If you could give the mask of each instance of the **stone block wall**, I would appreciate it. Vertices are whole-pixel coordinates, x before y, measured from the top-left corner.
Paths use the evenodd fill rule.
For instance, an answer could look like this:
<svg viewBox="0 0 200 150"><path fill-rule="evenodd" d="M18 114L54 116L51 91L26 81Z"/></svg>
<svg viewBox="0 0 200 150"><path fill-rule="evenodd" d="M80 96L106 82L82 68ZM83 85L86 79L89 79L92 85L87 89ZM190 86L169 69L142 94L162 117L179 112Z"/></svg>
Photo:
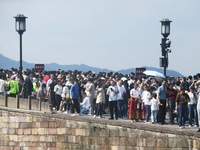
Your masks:
<svg viewBox="0 0 200 150"><path fill-rule="evenodd" d="M103 119L92 119L88 117L78 116L73 117L69 115L34 112L0 107L0 150L200 150L200 142L199 135L192 131L182 130L168 129L164 127L150 127L146 124L135 124L123 121L110 121Z"/></svg>

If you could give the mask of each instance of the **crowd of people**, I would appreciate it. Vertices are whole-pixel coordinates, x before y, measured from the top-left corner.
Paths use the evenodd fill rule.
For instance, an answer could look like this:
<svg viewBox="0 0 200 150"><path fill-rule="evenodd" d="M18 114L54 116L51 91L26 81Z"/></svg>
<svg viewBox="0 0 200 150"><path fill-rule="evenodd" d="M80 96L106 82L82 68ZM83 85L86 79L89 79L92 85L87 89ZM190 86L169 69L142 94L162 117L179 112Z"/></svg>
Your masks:
<svg viewBox="0 0 200 150"><path fill-rule="evenodd" d="M140 122L142 121L148 124L152 124L159 123L160 125L167 124L178 124L181 129L185 128L187 121L189 127L199 127L200 117L200 73L193 76L183 77L174 77L160 78L143 75L138 78L133 72L129 74L125 75L115 72L110 72L108 73L104 72L96 73L91 71L85 72L74 70L76 71L41 71L27 70L23 71L21 79L17 70L12 68L11 70L0 70L0 95L8 94L11 97L16 97L18 95L23 98L27 98L30 96L35 99L40 99L44 101L49 102L51 110L63 113L83 115L91 115L95 118L103 118L105 113L109 113L110 117L109 120L115 120L127 118L134 122ZM169 122L166 122L166 114L168 114Z"/></svg>

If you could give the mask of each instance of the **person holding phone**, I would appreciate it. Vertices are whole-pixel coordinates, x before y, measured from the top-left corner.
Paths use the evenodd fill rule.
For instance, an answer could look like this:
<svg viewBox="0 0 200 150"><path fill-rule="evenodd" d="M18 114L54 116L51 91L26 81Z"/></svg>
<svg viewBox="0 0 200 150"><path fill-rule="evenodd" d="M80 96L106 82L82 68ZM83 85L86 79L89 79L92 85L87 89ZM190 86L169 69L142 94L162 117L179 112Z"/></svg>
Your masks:
<svg viewBox="0 0 200 150"><path fill-rule="evenodd" d="M107 95L109 95L109 104L110 112L110 116L109 120L113 120L114 118L113 110L115 109L115 119L118 120L118 109L117 104L118 92L119 94L118 88L115 82L116 81L111 80L110 83L110 85L107 90Z"/></svg>

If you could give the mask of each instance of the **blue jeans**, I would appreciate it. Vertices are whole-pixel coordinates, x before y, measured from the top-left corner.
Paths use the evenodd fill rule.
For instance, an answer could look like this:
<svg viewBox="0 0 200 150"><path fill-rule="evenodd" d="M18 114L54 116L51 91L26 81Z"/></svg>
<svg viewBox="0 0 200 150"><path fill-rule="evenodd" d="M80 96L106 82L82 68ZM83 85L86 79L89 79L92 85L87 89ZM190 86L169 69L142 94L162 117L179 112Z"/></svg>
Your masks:
<svg viewBox="0 0 200 150"><path fill-rule="evenodd" d="M157 118L158 110L152 110L151 112L152 118L152 122L156 123L157 122Z"/></svg>
<svg viewBox="0 0 200 150"><path fill-rule="evenodd" d="M0 92L0 96L4 96L4 93L6 92Z"/></svg>
<svg viewBox="0 0 200 150"><path fill-rule="evenodd" d="M178 125L181 126L185 126L185 124L187 116L187 105L178 105Z"/></svg>
<svg viewBox="0 0 200 150"><path fill-rule="evenodd" d="M192 116L194 116L194 125L197 125L198 127L198 122L197 109L197 104L188 104L188 114L189 112L188 117L189 121L189 125L192 125Z"/></svg>
<svg viewBox="0 0 200 150"><path fill-rule="evenodd" d="M124 106L124 101L122 100L118 100L117 102L118 110L118 114L119 118L123 118Z"/></svg>
<svg viewBox="0 0 200 150"><path fill-rule="evenodd" d="M124 106L123 113L123 117L127 117L128 113L128 104L125 100L124 102Z"/></svg>
<svg viewBox="0 0 200 150"><path fill-rule="evenodd" d="M174 121L174 116L175 104L175 100L170 100L169 102L168 100L168 105L169 117L170 123L173 123Z"/></svg>
<svg viewBox="0 0 200 150"><path fill-rule="evenodd" d="M151 106L149 105L145 105L146 111L146 122L149 122L149 119L151 115Z"/></svg>
<svg viewBox="0 0 200 150"><path fill-rule="evenodd" d="M92 115L94 114L94 107L93 102L94 98L90 96L89 99L90 106L89 110L89 114Z"/></svg>
<svg viewBox="0 0 200 150"><path fill-rule="evenodd" d="M84 107L81 107L80 110L80 114L88 114L89 110Z"/></svg>

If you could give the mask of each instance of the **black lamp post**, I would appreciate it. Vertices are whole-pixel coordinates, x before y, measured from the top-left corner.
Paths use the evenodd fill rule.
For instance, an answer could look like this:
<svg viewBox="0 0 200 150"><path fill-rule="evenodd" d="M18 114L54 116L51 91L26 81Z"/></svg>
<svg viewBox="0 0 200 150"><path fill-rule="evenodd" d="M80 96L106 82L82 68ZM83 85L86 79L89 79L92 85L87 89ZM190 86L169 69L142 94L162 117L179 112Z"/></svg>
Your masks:
<svg viewBox="0 0 200 150"><path fill-rule="evenodd" d="M27 31L26 30L26 20L27 16L26 18L23 14L18 14L15 18L14 16L15 20L15 28L18 33L19 33L20 37L20 61L19 74L19 78L22 79L22 36L23 32Z"/></svg>
<svg viewBox="0 0 200 150"><path fill-rule="evenodd" d="M166 38L170 35L170 23L173 22L168 19L163 19L161 22L160 20L161 24L161 34L163 35L162 42L160 45L161 45L162 51L161 50L163 58L162 56L160 59L160 67L164 67L164 74L166 77L166 69L168 66L168 53L171 53L171 50L167 48L169 48L171 44L171 40L170 42L169 39Z"/></svg>

